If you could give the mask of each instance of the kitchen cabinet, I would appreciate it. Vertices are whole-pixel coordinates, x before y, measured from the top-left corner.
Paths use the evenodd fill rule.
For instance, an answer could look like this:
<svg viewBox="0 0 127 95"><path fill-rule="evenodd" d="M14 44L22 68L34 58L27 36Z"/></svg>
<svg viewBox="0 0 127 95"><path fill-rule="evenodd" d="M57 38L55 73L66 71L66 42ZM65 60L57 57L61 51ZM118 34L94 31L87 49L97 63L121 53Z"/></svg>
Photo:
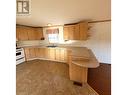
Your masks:
<svg viewBox="0 0 127 95"><path fill-rule="evenodd" d="M21 41L30 40L41 40L45 37L43 37L43 32L42 28L38 27L29 27L21 26L17 26L16 29L16 37L17 41Z"/></svg>
<svg viewBox="0 0 127 95"><path fill-rule="evenodd" d="M64 26L64 34L63 32L64 36L64 40L69 40L69 30L67 26Z"/></svg>
<svg viewBox="0 0 127 95"><path fill-rule="evenodd" d="M41 28L34 28L35 38L37 40L42 40L44 38L43 35L43 29Z"/></svg>
<svg viewBox="0 0 127 95"><path fill-rule="evenodd" d="M36 58L36 54L35 50L37 49L33 48L24 48L25 53L25 57L27 61L30 59Z"/></svg>
<svg viewBox="0 0 127 95"><path fill-rule="evenodd" d="M51 60L55 60L55 48L50 48L46 49L48 50L48 54L49 56L47 57Z"/></svg>
<svg viewBox="0 0 127 95"><path fill-rule="evenodd" d="M28 28L24 27L16 27L16 39L19 41L23 40L22 41L28 40L28 36L27 31Z"/></svg>
<svg viewBox="0 0 127 95"><path fill-rule="evenodd" d="M67 54L65 49L63 48L49 48L47 49L48 55L48 57L47 58L51 60L60 61L64 62L68 60L66 60L67 58L66 59L67 55L65 54Z"/></svg>
<svg viewBox="0 0 127 95"><path fill-rule="evenodd" d="M82 22L72 25L65 25L64 28L64 40L87 40L88 36L88 23L86 22Z"/></svg>
<svg viewBox="0 0 127 95"><path fill-rule="evenodd" d="M88 23L84 22L80 23L79 22L79 27L80 31L79 29L80 33L80 35L79 33L80 37L80 40L87 40L88 34Z"/></svg>
<svg viewBox="0 0 127 95"><path fill-rule="evenodd" d="M56 49L55 52L55 58L58 62L60 59L60 49Z"/></svg>
<svg viewBox="0 0 127 95"><path fill-rule="evenodd" d="M44 37L43 36L42 28L29 28L28 33L28 39L31 40L40 40Z"/></svg>
<svg viewBox="0 0 127 95"><path fill-rule="evenodd" d="M79 48L71 48L69 51L68 57L69 69L70 80L72 80L76 82L84 83L88 82L87 81L88 68L95 68L99 66L99 62L98 61L91 50L86 48L81 48L81 47Z"/></svg>
<svg viewBox="0 0 127 95"><path fill-rule="evenodd" d="M35 58L40 58L50 60L56 61L67 62L67 50L64 48L25 48L25 52L26 60L32 59Z"/></svg>
<svg viewBox="0 0 127 95"><path fill-rule="evenodd" d="M30 53L29 48L24 48L25 56L26 61L28 61L29 58L30 60Z"/></svg>
<svg viewBox="0 0 127 95"><path fill-rule="evenodd" d="M16 27L16 41L20 40L19 39L19 34L20 28L18 27Z"/></svg>
<svg viewBox="0 0 127 95"><path fill-rule="evenodd" d="M67 40L73 40L74 38L75 25L66 25L68 26L64 26L64 39Z"/></svg>
<svg viewBox="0 0 127 95"><path fill-rule="evenodd" d="M66 50L62 49L60 51L60 61L65 61L65 51Z"/></svg>
<svg viewBox="0 0 127 95"><path fill-rule="evenodd" d="M72 55L72 51L69 51L68 58L69 68L69 72L70 80L81 83L86 83L87 81L87 75L88 69L86 66L85 68L81 66L79 66L73 63L73 61L78 60L82 60L82 58L85 58L80 56L79 58L79 55L74 55L76 56Z"/></svg>
<svg viewBox="0 0 127 95"><path fill-rule="evenodd" d="M75 25L71 25L68 27L69 31L68 29L69 33L68 35L70 40L73 40L74 38L75 33L74 35L75 27Z"/></svg>
<svg viewBox="0 0 127 95"><path fill-rule="evenodd" d="M44 48L37 48L36 52L37 54L36 53L37 57L38 58L46 58L46 49Z"/></svg>
<svg viewBox="0 0 127 95"><path fill-rule="evenodd" d="M35 48L29 48L29 53L30 51L29 55L30 53L30 58L35 58L36 57L35 52Z"/></svg>
<svg viewBox="0 0 127 95"><path fill-rule="evenodd" d="M80 30L79 32L80 28L80 26L79 28L80 24L76 24L75 26L74 35L74 40L80 40Z"/></svg>
<svg viewBox="0 0 127 95"><path fill-rule="evenodd" d="M29 28L27 32L28 32L28 39L31 40L35 40L36 36L35 33L34 28Z"/></svg>
<svg viewBox="0 0 127 95"><path fill-rule="evenodd" d="M88 68L84 68L76 65L72 63L70 63L69 66L69 70L70 80L75 81L81 83L86 83L87 81L87 76Z"/></svg>
<svg viewBox="0 0 127 95"><path fill-rule="evenodd" d="M64 48L57 48L55 52L56 56L55 54L56 59L54 60L65 62L67 62L67 50Z"/></svg>

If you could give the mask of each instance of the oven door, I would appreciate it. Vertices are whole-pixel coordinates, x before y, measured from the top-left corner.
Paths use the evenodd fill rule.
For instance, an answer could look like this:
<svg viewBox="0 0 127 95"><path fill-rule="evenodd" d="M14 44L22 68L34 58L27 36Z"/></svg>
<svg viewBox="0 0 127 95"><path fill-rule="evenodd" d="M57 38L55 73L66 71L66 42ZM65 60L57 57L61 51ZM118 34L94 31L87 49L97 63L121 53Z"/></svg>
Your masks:
<svg viewBox="0 0 127 95"><path fill-rule="evenodd" d="M19 64L25 61L25 59L24 50L22 49L18 50L16 52L16 64Z"/></svg>
<svg viewBox="0 0 127 95"><path fill-rule="evenodd" d="M16 52L16 59L18 59L22 57L24 57L24 52L23 51L20 51Z"/></svg>

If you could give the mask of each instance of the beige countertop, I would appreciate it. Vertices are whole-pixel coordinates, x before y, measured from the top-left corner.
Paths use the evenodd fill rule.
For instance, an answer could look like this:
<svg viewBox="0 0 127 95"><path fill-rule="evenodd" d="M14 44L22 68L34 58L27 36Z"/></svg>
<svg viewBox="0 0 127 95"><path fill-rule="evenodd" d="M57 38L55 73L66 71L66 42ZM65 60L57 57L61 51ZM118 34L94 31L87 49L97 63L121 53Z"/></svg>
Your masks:
<svg viewBox="0 0 127 95"><path fill-rule="evenodd" d="M89 50L90 58L82 58L77 60L72 58L72 63L78 66L90 68L95 68L99 66L99 62L98 61L91 50Z"/></svg>
<svg viewBox="0 0 127 95"><path fill-rule="evenodd" d="M67 46L68 47L64 46L57 46L57 47L53 47L54 49L55 48L55 49L59 48L63 48L68 50L69 52L70 50L69 56L73 56L71 57L75 59L73 60L72 58L72 63L82 67L93 68L95 68L99 66L99 63L92 51L93 50L91 50L86 47L75 47L69 46L71 47ZM53 48L52 47L51 47L41 46L27 46L25 47L22 48Z"/></svg>
<svg viewBox="0 0 127 95"><path fill-rule="evenodd" d="M68 51L69 49L71 53L69 54L72 56L78 56L76 57L80 56L78 57L90 58L90 56L88 48L84 47L67 47Z"/></svg>

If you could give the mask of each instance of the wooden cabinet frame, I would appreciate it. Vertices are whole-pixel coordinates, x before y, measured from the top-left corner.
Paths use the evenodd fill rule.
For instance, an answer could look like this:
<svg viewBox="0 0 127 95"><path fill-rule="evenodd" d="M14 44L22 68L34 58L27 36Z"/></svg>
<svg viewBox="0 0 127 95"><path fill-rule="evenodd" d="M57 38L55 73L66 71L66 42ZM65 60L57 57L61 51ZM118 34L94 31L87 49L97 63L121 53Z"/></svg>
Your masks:
<svg viewBox="0 0 127 95"><path fill-rule="evenodd" d="M82 22L77 24L71 25L65 25L64 28L64 34L63 32L64 36L64 40L87 40L88 36L88 23L86 22Z"/></svg>
<svg viewBox="0 0 127 95"><path fill-rule="evenodd" d="M43 35L43 31L42 28L26 27L24 26L17 26L16 29L16 37L17 41L21 41L32 40L40 40L44 39Z"/></svg>

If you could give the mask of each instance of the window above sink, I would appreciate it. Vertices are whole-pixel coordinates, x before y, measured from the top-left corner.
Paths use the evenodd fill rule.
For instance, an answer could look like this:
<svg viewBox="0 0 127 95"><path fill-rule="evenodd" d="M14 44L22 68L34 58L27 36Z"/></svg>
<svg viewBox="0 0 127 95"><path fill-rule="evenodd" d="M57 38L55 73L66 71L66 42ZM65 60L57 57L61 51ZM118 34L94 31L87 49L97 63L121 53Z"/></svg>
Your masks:
<svg viewBox="0 0 127 95"><path fill-rule="evenodd" d="M64 42L63 35L63 26L53 26L49 27L44 27L43 29L43 33L45 38L45 42L48 44L56 44L63 43Z"/></svg>

